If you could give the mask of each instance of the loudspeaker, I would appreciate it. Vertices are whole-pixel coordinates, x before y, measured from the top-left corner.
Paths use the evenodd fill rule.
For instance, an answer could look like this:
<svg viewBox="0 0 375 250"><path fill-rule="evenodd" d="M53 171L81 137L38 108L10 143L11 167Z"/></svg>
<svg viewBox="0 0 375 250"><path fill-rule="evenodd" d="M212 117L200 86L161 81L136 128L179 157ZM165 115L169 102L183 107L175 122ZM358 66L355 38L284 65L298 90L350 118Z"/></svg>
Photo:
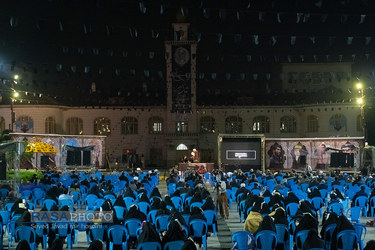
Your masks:
<svg viewBox="0 0 375 250"><path fill-rule="evenodd" d="M305 166L306 164L306 156L305 155L301 155L300 158L300 165Z"/></svg>
<svg viewBox="0 0 375 250"><path fill-rule="evenodd" d="M41 156L40 160L41 162L41 168L45 168L49 166L49 156Z"/></svg>
<svg viewBox="0 0 375 250"><path fill-rule="evenodd" d="M91 151L83 151L83 165L86 166L90 166L91 160Z"/></svg>
<svg viewBox="0 0 375 250"><path fill-rule="evenodd" d="M5 154L1 154L3 155L0 155L0 180L6 180L6 161Z"/></svg>

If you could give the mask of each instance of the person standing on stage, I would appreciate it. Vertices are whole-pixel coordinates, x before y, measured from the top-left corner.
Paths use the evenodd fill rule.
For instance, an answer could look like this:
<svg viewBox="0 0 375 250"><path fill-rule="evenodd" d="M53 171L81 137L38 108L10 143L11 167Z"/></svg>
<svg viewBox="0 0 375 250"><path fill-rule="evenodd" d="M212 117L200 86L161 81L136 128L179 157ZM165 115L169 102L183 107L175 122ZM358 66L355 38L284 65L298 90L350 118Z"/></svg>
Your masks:
<svg viewBox="0 0 375 250"><path fill-rule="evenodd" d="M219 211L222 219L228 219L229 215L228 203L226 189L226 184L224 180L222 181L219 179L218 178L216 183L217 197L217 206L219 207Z"/></svg>
<svg viewBox="0 0 375 250"><path fill-rule="evenodd" d="M192 156L193 163L199 163L200 161L199 157L199 153L197 149L194 148L191 154Z"/></svg>

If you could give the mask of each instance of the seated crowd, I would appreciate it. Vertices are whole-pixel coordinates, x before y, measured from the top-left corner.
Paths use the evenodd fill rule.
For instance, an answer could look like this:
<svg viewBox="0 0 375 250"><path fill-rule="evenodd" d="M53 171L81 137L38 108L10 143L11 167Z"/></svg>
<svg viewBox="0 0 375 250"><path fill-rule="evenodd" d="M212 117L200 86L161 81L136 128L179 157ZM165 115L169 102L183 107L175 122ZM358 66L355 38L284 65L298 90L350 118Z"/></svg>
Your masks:
<svg viewBox="0 0 375 250"><path fill-rule="evenodd" d="M375 202L375 180L370 176L363 178L359 176L355 178L346 174L333 174L329 175L320 171L316 173L309 172L303 173L290 172L286 173L276 173L256 171L244 173L239 169L231 173L215 172L211 182L212 187L217 179L226 183L227 193L229 204L233 201L237 202L240 220L245 222L244 230L249 233L238 234L238 239L233 235L234 249L240 248L241 242L247 242L248 249L254 248L261 249L291 249L292 245L296 249L339 249L343 249L343 237L353 232L357 235L357 240L349 241L349 249L355 249L363 234L365 229L359 222L360 212L365 216L374 216ZM322 219L322 228L319 233L319 215ZM275 235L274 241L265 240L273 238L269 236ZM374 243L369 241L369 245Z"/></svg>
<svg viewBox="0 0 375 250"><path fill-rule="evenodd" d="M7 194L1 205L2 213L0 219L9 229L8 233L9 247L15 242L19 242L17 248L28 249L40 245L49 249L71 249L78 239L78 231L84 231L87 236L88 249L107 249L111 246L115 249L123 249L124 244L130 248L147 248L148 244L155 244L161 247L171 246L176 243L183 249L194 249L196 244L206 244L207 230L213 230L213 223L217 226L215 216L207 220L205 213L209 211L214 212L215 206L210 194L205 187L202 177L198 174L187 174L184 178L190 182L180 181L180 177L173 172L166 181L168 186L168 195L162 196L158 188L159 177L156 171L143 172L138 169L131 173L123 172L119 174L102 175L97 173L93 175L73 172L69 174L46 173L40 181L34 176L27 185L20 185L21 198L16 198L10 187L1 187L8 190ZM94 211L99 212L113 212L113 221L106 223L93 220L85 223L77 222L66 222L68 229L64 234L61 230L59 223L44 222L42 230L38 230L40 225L31 219L31 211L50 211L81 212L85 213ZM31 238L24 239L17 231L19 229L35 232L35 239ZM202 222L205 227L197 234L195 228L198 222ZM115 235L124 232L120 239Z"/></svg>

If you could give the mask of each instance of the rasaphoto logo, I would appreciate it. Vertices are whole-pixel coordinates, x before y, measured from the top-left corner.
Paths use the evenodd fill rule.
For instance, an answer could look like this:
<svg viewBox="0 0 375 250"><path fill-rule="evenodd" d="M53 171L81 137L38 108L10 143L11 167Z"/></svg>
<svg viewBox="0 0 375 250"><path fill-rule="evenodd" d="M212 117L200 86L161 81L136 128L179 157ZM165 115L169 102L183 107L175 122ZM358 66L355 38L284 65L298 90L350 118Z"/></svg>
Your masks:
<svg viewBox="0 0 375 250"><path fill-rule="evenodd" d="M57 223L68 222L66 223L75 222L84 222L89 223L87 222L98 223L113 223L113 211L91 211L81 212L59 211L40 211L38 212L31 212L31 222L38 223Z"/></svg>

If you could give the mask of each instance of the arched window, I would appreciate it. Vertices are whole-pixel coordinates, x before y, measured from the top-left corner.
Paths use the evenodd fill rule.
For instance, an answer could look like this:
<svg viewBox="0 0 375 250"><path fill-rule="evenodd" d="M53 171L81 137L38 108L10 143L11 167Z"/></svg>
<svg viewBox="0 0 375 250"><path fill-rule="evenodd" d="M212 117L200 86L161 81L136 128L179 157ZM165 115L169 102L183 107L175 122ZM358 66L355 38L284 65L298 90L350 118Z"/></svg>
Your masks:
<svg viewBox="0 0 375 250"><path fill-rule="evenodd" d="M179 151L184 150L188 150L188 147L184 144L179 144L176 149L177 150Z"/></svg>
<svg viewBox="0 0 375 250"><path fill-rule="evenodd" d="M138 134L138 120L134 117L124 117L121 121L121 134Z"/></svg>
<svg viewBox="0 0 375 250"><path fill-rule="evenodd" d="M318 132L319 128L318 119L318 117L314 115L310 115L309 117L308 115L307 122L307 132L312 133L314 132Z"/></svg>
<svg viewBox="0 0 375 250"><path fill-rule="evenodd" d="M242 133L242 118L238 116L229 116L231 117L227 117L225 123L225 133L233 134L238 133Z"/></svg>
<svg viewBox="0 0 375 250"><path fill-rule="evenodd" d="M297 122L295 117L293 116L285 116L280 119L280 132L283 133L296 133L297 131Z"/></svg>
<svg viewBox="0 0 375 250"><path fill-rule="evenodd" d="M346 117L342 114L336 114L331 117L329 123L330 121L330 130L333 131L346 131L347 129Z"/></svg>
<svg viewBox="0 0 375 250"><path fill-rule="evenodd" d="M72 118L68 118L66 122L66 128L67 134L74 135L84 134L83 133L83 122L81 118L75 117L70 117Z"/></svg>
<svg viewBox="0 0 375 250"><path fill-rule="evenodd" d="M203 133L215 133L215 119L213 117L209 116L202 116L200 120L200 132Z"/></svg>
<svg viewBox="0 0 375 250"><path fill-rule="evenodd" d="M356 124L356 128L358 132L362 132L363 130L363 122L362 117L363 116L359 115L358 114Z"/></svg>
<svg viewBox="0 0 375 250"><path fill-rule="evenodd" d="M269 133L270 131L270 120L268 117L264 116L256 116L258 117L254 117L253 122L252 129L253 133L260 133L264 134L265 133Z"/></svg>
<svg viewBox="0 0 375 250"><path fill-rule="evenodd" d="M17 118L16 123L16 130L17 132L32 133L33 131L33 121L31 117L27 116L21 116Z"/></svg>
<svg viewBox="0 0 375 250"><path fill-rule="evenodd" d="M149 119L149 123L148 121L149 127L149 133L152 134L161 134L163 131L163 119L159 117L155 116L150 118Z"/></svg>
<svg viewBox="0 0 375 250"><path fill-rule="evenodd" d="M96 118L94 121L94 134L97 135L109 135L111 132L110 121L108 118L102 117L100 118Z"/></svg>
<svg viewBox="0 0 375 250"><path fill-rule="evenodd" d="M54 117L47 117L45 121L45 133L48 134L55 134L56 132L56 123Z"/></svg>
<svg viewBox="0 0 375 250"><path fill-rule="evenodd" d="M4 133L3 132L5 129L5 119L2 117L0 117L0 133Z"/></svg>

